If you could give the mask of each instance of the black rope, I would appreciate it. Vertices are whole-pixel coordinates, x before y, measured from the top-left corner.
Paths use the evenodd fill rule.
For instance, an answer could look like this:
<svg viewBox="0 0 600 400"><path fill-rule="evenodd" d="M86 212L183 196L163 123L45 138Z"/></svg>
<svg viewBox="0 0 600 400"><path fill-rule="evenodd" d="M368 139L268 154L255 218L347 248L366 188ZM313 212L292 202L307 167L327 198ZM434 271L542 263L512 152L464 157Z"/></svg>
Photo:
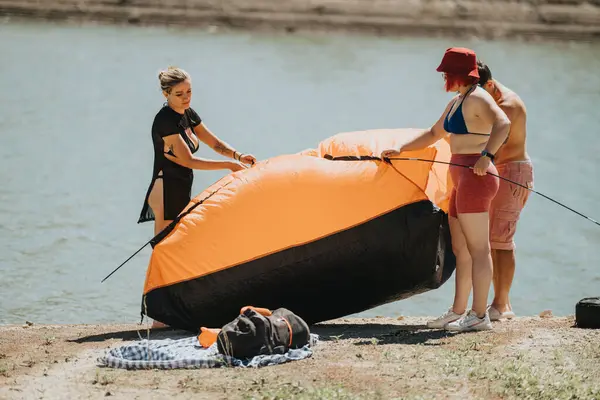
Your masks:
<svg viewBox="0 0 600 400"><path fill-rule="evenodd" d="M393 160L406 161L417 161L437 163L473 169L473 167L466 165L449 162L425 159L409 157L398 157L381 159L381 157L369 156L346 156L334 157L328 154L323 157L330 160L357 161L362 161L373 160L385 162L393 166L389 161ZM504 177L488 172L487 174L494 176L518 186L524 188L545 198L563 207L588 220L599 226L600 226L599 222L565 205L533 189L514 181Z"/></svg>
<svg viewBox="0 0 600 400"><path fill-rule="evenodd" d="M152 248L153 247L165 238L175 227L178 222L192 211L198 206L202 204L220 190L228 185L231 181L226 184L218 188L203 199L196 203L192 206L185 212L177 216L171 223L155 236L147 242L134 253L126 260L102 280L101 283L105 281L136 255L149 244L152 244Z"/></svg>
<svg viewBox="0 0 600 400"><path fill-rule="evenodd" d="M494 176L518 186L519 186L539 195L563 207L588 220L599 226L600 226L599 222L569 207L533 189L504 177L488 172L487 174ZM416 158L404 157L398 157L396 158L387 158L382 161L387 162L386 160L400 160L415 161L430 162L439 163L473 169L473 167L471 166L448 162ZM381 160L381 158L373 157L373 159L377 159Z"/></svg>

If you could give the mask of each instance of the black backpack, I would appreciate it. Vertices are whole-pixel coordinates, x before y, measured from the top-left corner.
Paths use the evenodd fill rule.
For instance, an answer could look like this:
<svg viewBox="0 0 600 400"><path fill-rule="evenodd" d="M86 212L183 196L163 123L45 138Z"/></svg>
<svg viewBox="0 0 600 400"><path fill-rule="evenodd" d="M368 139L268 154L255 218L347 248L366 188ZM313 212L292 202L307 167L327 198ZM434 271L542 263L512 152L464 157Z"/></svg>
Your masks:
<svg viewBox="0 0 600 400"><path fill-rule="evenodd" d="M580 328L595 329L600 329L600 297L588 297L580 300L576 305L576 315L575 313L576 321L576 326Z"/></svg>
<svg viewBox="0 0 600 400"><path fill-rule="evenodd" d="M310 342L310 331L306 322L292 312L284 308L277 309L269 316L264 316L249 307L231 322L223 326L217 337L218 351L222 354L231 356L240 359L247 359L258 355L285 354L289 349L300 348Z"/></svg>

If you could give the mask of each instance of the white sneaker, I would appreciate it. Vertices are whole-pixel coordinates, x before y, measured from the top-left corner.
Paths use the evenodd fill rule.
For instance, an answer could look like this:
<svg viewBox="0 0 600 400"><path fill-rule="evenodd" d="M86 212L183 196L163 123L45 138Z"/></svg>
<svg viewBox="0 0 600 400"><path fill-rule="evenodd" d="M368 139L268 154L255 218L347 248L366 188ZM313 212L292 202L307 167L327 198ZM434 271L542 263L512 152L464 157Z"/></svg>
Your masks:
<svg viewBox="0 0 600 400"><path fill-rule="evenodd" d="M439 317L433 320L427 322L427 327L434 329L441 329L445 327L448 323L456 321L460 319L464 314L457 314L453 312L453 307L451 306L446 312Z"/></svg>
<svg viewBox="0 0 600 400"><path fill-rule="evenodd" d="M484 318L478 318L475 312L471 310L467 315L456 321L450 323L446 325L445 329L449 331L462 332L473 331L492 330L492 325L487 310Z"/></svg>
<svg viewBox="0 0 600 400"><path fill-rule="evenodd" d="M501 313L494 307L489 305L488 309L489 317L490 317L490 321L499 321L503 319L511 319L515 317L515 313L513 311L509 311Z"/></svg>

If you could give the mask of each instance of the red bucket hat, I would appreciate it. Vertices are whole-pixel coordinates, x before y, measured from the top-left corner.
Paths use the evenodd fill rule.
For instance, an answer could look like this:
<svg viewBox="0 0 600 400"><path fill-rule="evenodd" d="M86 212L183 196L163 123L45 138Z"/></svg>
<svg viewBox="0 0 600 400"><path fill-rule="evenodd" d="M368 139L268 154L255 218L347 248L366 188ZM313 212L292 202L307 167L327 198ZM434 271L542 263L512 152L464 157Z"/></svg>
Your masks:
<svg viewBox="0 0 600 400"><path fill-rule="evenodd" d="M447 49L440 64L435 71L444 72L457 75L470 76L475 78L479 78L476 53L472 50L467 48L461 48L453 47Z"/></svg>

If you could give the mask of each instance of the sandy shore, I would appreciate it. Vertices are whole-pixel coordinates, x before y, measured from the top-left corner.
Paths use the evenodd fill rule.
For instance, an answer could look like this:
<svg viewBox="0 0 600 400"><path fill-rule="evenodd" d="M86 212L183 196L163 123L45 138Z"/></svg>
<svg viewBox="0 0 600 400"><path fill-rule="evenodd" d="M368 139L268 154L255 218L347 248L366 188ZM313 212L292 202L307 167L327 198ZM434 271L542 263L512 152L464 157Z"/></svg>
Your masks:
<svg viewBox="0 0 600 400"><path fill-rule="evenodd" d="M109 348L138 340L137 325L0 326L0 399L104 398L148 399L163 397L205 399L387 399L397 398L566 399L600 399L600 330L575 329L572 317L556 318L525 317L495 324L495 332L453 334L424 328L425 318L407 318L341 319L316 325L312 329L322 337L311 358L281 365L255 369L152 370L130 371L97 367L95 360ZM167 338L173 331L167 329L151 332L151 338Z"/></svg>
<svg viewBox="0 0 600 400"><path fill-rule="evenodd" d="M7 18L21 18L51 20L90 21L123 24L192 26L213 30L224 29L269 30L289 33L299 31L335 31L369 33L381 35L458 36L486 38L509 38L593 41L600 39L600 0L536 0L522 1L500 0L266 0L17 0L0 0L0 16Z"/></svg>

